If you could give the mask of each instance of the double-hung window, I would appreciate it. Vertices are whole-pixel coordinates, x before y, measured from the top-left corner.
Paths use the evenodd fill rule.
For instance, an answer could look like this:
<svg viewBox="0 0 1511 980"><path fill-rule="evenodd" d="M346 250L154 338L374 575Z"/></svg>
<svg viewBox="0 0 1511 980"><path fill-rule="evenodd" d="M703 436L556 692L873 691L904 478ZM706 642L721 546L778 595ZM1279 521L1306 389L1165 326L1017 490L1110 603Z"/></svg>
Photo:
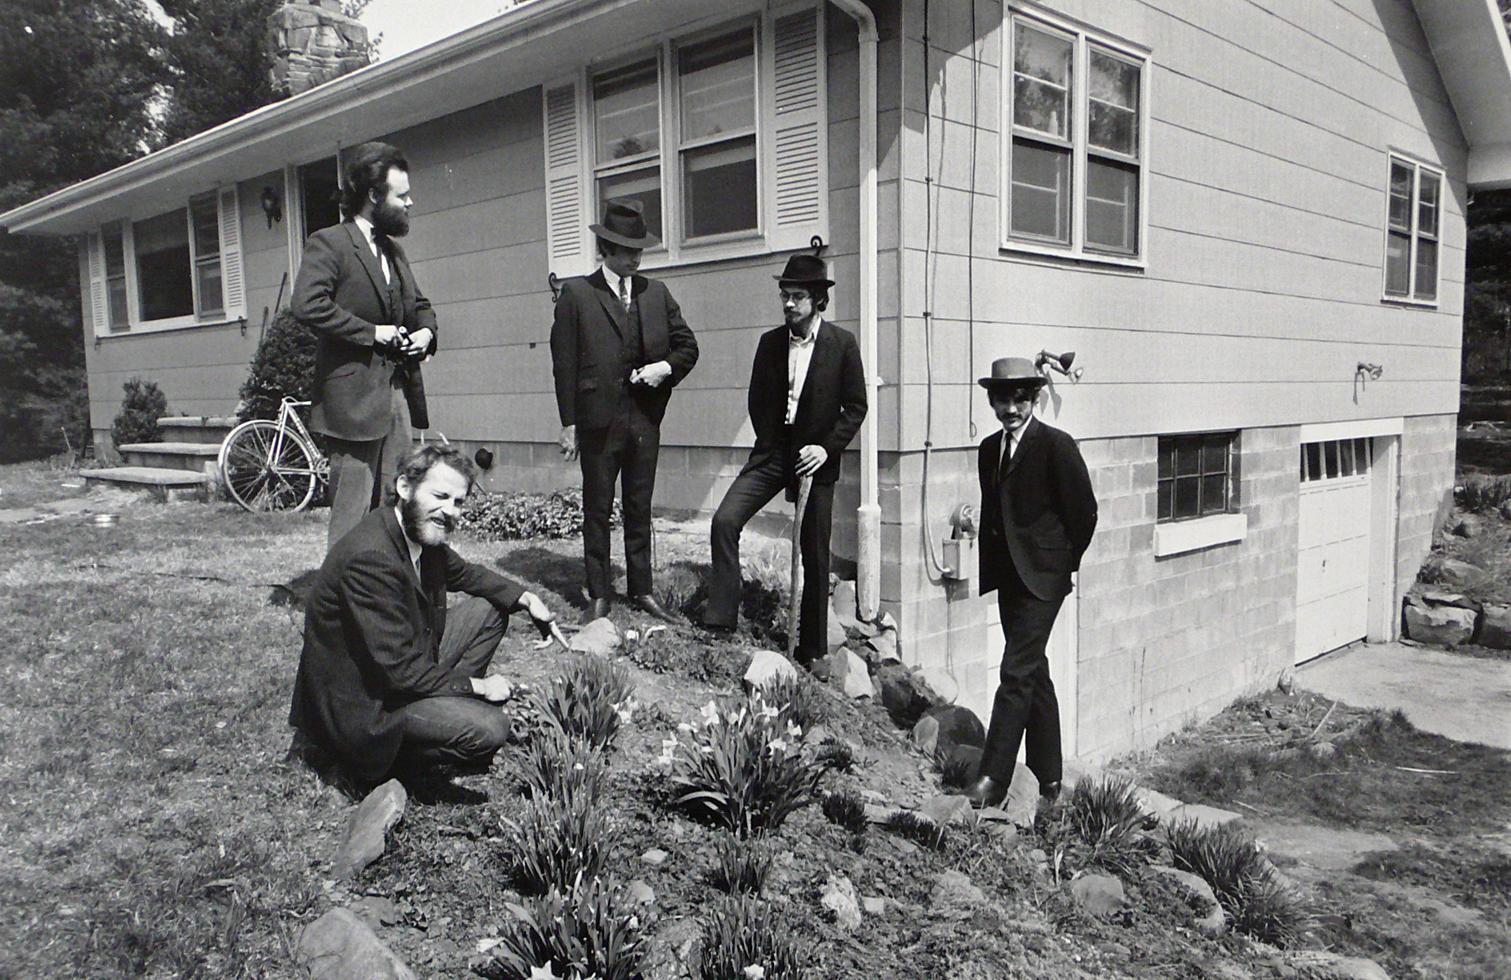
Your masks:
<svg viewBox="0 0 1511 980"><path fill-rule="evenodd" d="M1437 299L1443 178L1441 172L1401 157L1390 156L1384 290L1386 299L1433 303Z"/></svg>
<svg viewBox="0 0 1511 980"><path fill-rule="evenodd" d="M1123 263L1142 258L1147 112L1147 55L1072 24L1051 23L1016 13L1010 18L1012 62L1005 102L1004 157L1007 162L1003 212L1004 247Z"/></svg>

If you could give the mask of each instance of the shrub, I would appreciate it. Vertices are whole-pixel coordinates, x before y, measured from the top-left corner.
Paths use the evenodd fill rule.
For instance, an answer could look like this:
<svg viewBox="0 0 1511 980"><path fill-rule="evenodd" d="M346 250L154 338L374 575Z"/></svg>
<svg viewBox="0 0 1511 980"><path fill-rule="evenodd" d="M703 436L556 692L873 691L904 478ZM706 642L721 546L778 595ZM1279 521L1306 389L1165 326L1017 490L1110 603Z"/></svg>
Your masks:
<svg viewBox="0 0 1511 980"><path fill-rule="evenodd" d="M742 980L759 977L765 980L803 980L807 975L804 965L810 958L809 951L798 946L795 940L793 927L768 905L748 896L724 898L713 908L706 923L703 943L692 972L698 980Z"/></svg>
<svg viewBox="0 0 1511 980"><path fill-rule="evenodd" d="M684 745L674 736L663 743L662 763L671 766L671 782L676 792L674 805L692 816L723 826L743 837L777 829L789 815L813 801L826 768L801 745L801 729L774 706L765 704L758 691L747 703L721 710L712 700L703 708L703 724L678 726L691 739Z"/></svg>
<svg viewBox="0 0 1511 980"><path fill-rule="evenodd" d="M910 810L899 810L888 817L884 825L887 830L924 847L936 850L943 850L948 842L946 836L946 828L928 818Z"/></svg>
<svg viewBox="0 0 1511 980"><path fill-rule="evenodd" d="M241 387L238 416L241 420L256 419L277 419L283 397L304 401L310 400L313 390L315 359L317 343L314 332L299 322L287 309L273 317L255 352L248 377Z"/></svg>
<svg viewBox="0 0 1511 980"><path fill-rule="evenodd" d="M758 894L764 889L773 861L772 851L757 841L745 841L733 835L722 835L715 844L715 863L709 875L710 884L727 894Z"/></svg>
<svg viewBox="0 0 1511 980"><path fill-rule="evenodd" d="M112 427L112 441L117 450L124 444L159 441L161 434L158 420L167 414L167 400L156 383L133 378L123 384L124 396L121 409L115 418Z"/></svg>
<svg viewBox="0 0 1511 980"><path fill-rule="evenodd" d="M571 662L563 674L553 679L549 686L535 695L535 702L543 719L563 737L580 739L595 749L607 749L612 745L623 722L627 721L632 710L631 699L634 686L627 668L594 656L582 656Z"/></svg>
<svg viewBox="0 0 1511 980"><path fill-rule="evenodd" d="M1108 778L1100 780L1083 780L1076 785L1062 805L1056 807L1047 815L1043 832L1046 840L1052 844L1054 864L1074 869L1097 867L1122 875L1130 875L1139 867L1150 862L1158 852L1158 844L1143 832L1155 826L1156 820L1145 813L1134 795L1133 784L1126 779Z"/></svg>
<svg viewBox="0 0 1511 980"><path fill-rule="evenodd" d="M549 966L553 975L564 979L595 977L599 980L637 980L641 977L644 946L637 917L622 890L594 877L577 883L566 895L554 888L524 904L506 904L510 916L501 929L499 945L492 949L492 959L477 968L484 976L511 979L533 976L539 968Z"/></svg>
<svg viewBox="0 0 1511 980"><path fill-rule="evenodd" d="M805 671L789 676L775 676L761 687L761 695L765 703L778 706L788 718L806 731L829 718L830 707L825 694Z"/></svg>
<svg viewBox="0 0 1511 980"><path fill-rule="evenodd" d="M514 762L515 772L524 790L533 797L564 799L579 796L595 801L600 798L607 776L607 765L601 753L580 739L566 737L554 728L548 728L530 741L522 751L516 754Z"/></svg>
<svg viewBox="0 0 1511 980"><path fill-rule="evenodd" d="M605 810L585 793L557 798L542 796L530 799L519 820L502 819L504 853L520 891L530 894L544 894L553 887L566 892L580 876L588 880L601 874L612 843L611 830L604 815Z"/></svg>
<svg viewBox="0 0 1511 980"><path fill-rule="evenodd" d="M853 833L864 833L868 825L863 802L856 794L846 791L827 793L821 805L822 812L831 822Z"/></svg>
<svg viewBox="0 0 1511 980"><path fill-rule="evenodd" d="M1277 946L1294 945L1312 928L1316 919L1315 909L1305 895L1280 881L1253 841L1231 826L1201 827L1194 821L1182 821L1167 828L1167 842L1175 867L1194 873L1207 881L1237 931Z"/></svg>
<svg viewBox="0 0 1511 980"><path fill-rule="evenodd" d="M561 539L581 535L583 523L582 491L568 488L548 494L479 492L472 495L460 518L459 526L482 540L494 541L539 538ZM621 520L620 504L615 500L611 514L611 525L617 526Z"/></svg>

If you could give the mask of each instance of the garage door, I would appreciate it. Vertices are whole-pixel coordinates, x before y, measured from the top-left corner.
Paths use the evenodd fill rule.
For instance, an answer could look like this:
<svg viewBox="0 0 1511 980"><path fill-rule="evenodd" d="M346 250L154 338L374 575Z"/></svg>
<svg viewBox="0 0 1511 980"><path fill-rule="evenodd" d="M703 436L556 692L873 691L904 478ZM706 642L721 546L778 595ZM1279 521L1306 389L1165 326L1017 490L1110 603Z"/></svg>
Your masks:
<svg viewBox="0 0 1511 980"><path fill-rule="evenodd" d="M1302 444L1300 458L1299 540L1295 659L1298 663L1364 637L1367 629L1372 446L1370 439L1347 439Z"/></svg>

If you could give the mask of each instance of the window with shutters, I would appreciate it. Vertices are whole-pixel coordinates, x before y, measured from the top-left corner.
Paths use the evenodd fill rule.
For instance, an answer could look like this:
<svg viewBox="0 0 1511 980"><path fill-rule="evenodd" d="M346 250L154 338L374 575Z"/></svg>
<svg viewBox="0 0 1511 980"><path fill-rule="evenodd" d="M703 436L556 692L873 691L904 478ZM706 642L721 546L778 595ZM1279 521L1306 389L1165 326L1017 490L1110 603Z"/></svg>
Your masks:
<svg viewBox="0 0 1511 980"><path fill-rule="evenodd" d="M1389 172L1384 291L1386 300L1435 304L1437 297L1443 176L1440 171L1399 156L1391 155Z"/></svg>
<svg viewBox="0 0 1511 980"><path fill-rule="evenodd" d="M109 331L118 332L129 329L129 320L126 273L122 226L121 222L114 222L103 227L101 234L103 243Z"/></svg>
<svg viewBox="0 0 1511 980"><path fill-rule="evenodd" d="M665 37L652 47L611 63L586 66L578 75L545 85L544 112L548 246L553 271L562 276L589 271L595 263L593 236L586 230L611 200L639 200L649 229L663 243L647 255L648 265L806 247L813 234L827 235L827 215L822 8L801 2L688 36Z"/></svg>
<svg viewBox="0 0 1511 980"><path fill-rule="evenodd" d="M1143 258L1148 59L1145 53L1076 24L1015 13L1011 17L1011 80L1004 90L1004 133L1003 246L1011 249L1125 264L1139 264Z"/></svg>

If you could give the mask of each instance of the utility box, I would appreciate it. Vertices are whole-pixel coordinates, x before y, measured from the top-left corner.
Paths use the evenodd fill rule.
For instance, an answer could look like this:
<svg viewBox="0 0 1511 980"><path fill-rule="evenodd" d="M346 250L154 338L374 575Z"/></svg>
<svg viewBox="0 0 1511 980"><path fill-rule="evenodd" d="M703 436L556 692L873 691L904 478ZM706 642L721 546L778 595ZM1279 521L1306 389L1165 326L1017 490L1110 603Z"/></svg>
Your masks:
<svg viewBox="0 0 1511 980"><path fill-rule="evenodd" d="M969 581L975 578L978 569L977 548L977 539L973 536L946 538L943 542L943 564L945 568L944 577L951 580L962 581Z"/></svg>

